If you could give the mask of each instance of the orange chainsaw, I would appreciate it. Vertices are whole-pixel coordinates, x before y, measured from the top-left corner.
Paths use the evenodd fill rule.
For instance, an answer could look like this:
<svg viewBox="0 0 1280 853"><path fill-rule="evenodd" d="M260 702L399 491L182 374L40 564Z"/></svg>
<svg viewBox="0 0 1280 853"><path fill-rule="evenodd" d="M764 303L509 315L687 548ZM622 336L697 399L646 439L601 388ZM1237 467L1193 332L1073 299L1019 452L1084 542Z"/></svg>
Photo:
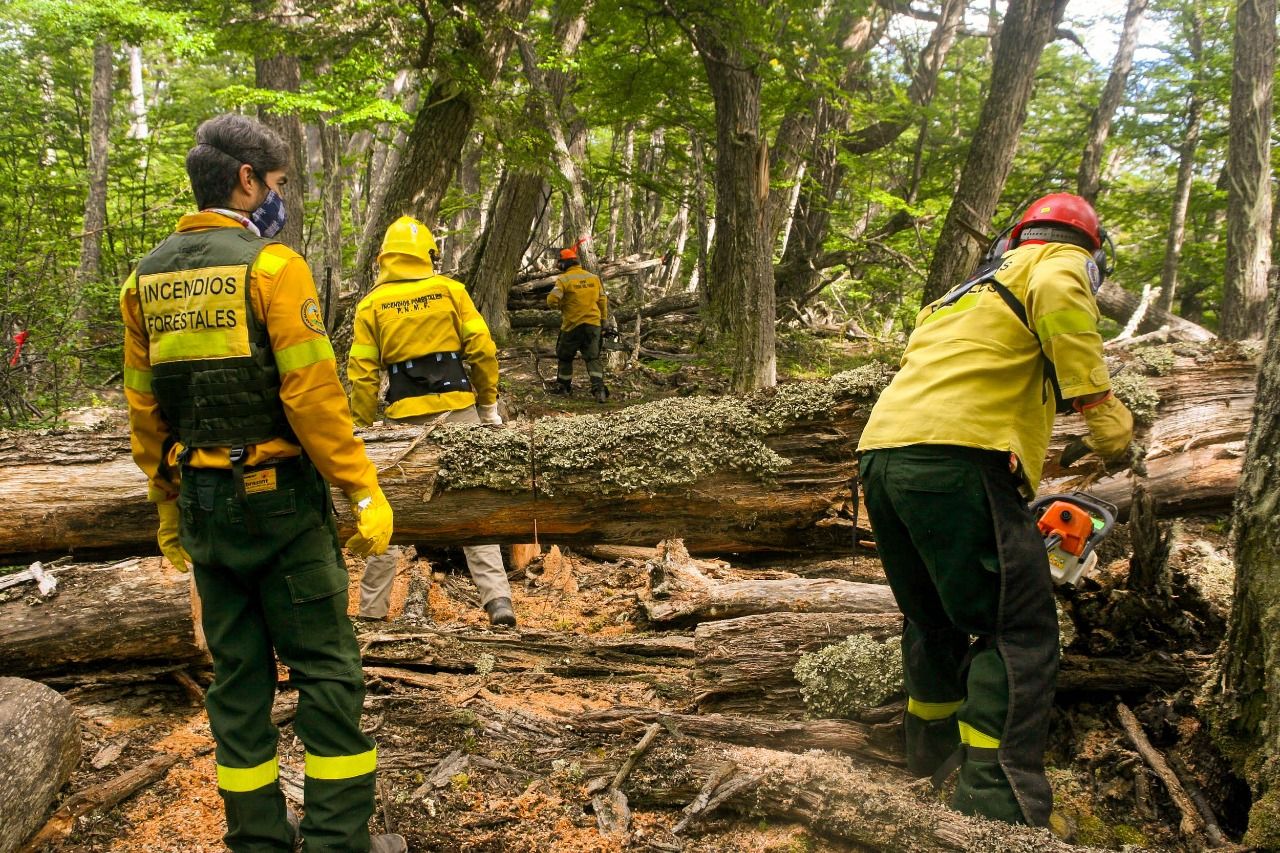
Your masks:
<svg viewBox="0 0 1280 853"><path fill-rule="evenodd" d="M1084 573L1092 569L1097 563L1096 547L1110 532L1115 525L1117 510L1115 505L1082 492L1042 496L1031 503L1030 509L1037 518L1037 526L1043 537L1048 555L1054 585L1074 585Z"/></svg>

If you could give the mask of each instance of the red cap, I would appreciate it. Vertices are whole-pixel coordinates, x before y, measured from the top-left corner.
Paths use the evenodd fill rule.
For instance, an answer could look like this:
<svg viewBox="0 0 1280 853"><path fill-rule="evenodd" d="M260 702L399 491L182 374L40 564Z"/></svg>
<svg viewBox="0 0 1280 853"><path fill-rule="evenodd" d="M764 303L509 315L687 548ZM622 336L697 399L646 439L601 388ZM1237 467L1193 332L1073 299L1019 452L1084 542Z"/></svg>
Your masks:
<svg viewBox="0 0 1280 853"><path fill-rule="evenodd" d="M560 252L560 260L578 260L578 247L587 239L584 237L578 239L572 247L563 248Z"/></svg>

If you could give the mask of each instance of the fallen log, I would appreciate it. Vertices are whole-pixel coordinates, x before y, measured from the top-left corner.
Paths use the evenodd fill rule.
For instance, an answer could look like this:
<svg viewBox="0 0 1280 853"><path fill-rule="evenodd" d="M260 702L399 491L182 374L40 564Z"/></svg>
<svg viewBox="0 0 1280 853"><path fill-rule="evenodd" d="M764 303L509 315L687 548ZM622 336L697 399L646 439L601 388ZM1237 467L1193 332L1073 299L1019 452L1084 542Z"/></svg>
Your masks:
<svg viewBox="0 0 1280 853"><path fill-rule="evenodd" d="M696 659L693 675L699 713L711 712L797 716L805 711L799 684L792 673L800 656L840 642L848 636L861 633L883 641L901 633L901 618L896 612L876 615L779 613L700 623L693 634ZM1058 693L1067 697L1083 693L1140 695L1156 688L1175 690L1198 681L1206 663L1194 654L1175 658L1152 656L1138 660L1065 655L1058 676Z"/></svg>
<svg viewBox="0 0 1280 853"><path fill-rule="evenodd" d="M103 565L71 565L60 570L58 593L49 599L33 601L23 594L21 586L0 592L0 675L21 675L74 671L116 662L198 663L209 659L196 642L192 619L188 577L164 566L159 558L143 558Z"/></svg>
<svg viewBox="0 0 1280 853"><path fill-rule="evenodd" d="M897 725L868 725L857 721L828 719L783 721L744 716L713 714L679 714L638 707L616 706L607 709L586 712L575 717L569 726L576 731L623 734L640 723L659 723L684 736L792 752L801 752L813 749L838 751L892 765L904 764Z"/></svg>
<svg viewBox="0 0 1280 853"><path fill-rule="evenodd" d="M681 293L663 297L641 307L638 313L643 318L650 319L677 313L696 311L700 305L697 294ZM558 310L527 308L512 310L509 315L512 328L538 328L559 329L562 319ZM620 325L634 321L637 314L636 307L621 307L612 314Z"/></svg>
<svg viewBox="0 0 1280 853"><path fill-rule="evenodd" d="M663 264L666 259L662 256L655 257L637 254L616 260L602 263L596 274L607 284L611 279L633 275ZM509 293L515 296L537 292L549 291L560 273L555 272L521 280L511 286Z"/></svg>
<svg viewBox="0 0 1280 853"><path fill-rule="evenodd" d="M863 583L834 579L796 578L772 580L743 580L720 582L709 576L706 570L713 564L692 560L680 540L667 540L659 544L656 555L646 562L647 587L640 600L649 620L656 623L683 623L724 619L755 614L787 611L813 613L866 614L898 613L892 592L887 585Z"/></svg>
<svg viewBox="0 0 1280 853"><path fill-rule="evenodd" d="M1167 326L1170 339L1197 343L1213 340L1216 336L1207 329L1150 304L1146 309L1141 328L1153 329ZM1101 314L1125 326L1138 308L1142 300L1140 295L1128 292L1114 282L1105 282L1095 296Z"/></svg>
<svg viewBox="0 0 1280 853"><path fill-rule="evenodd" d="M763 551L830 552L847 549L854 521L849 485L856 474L854 449L874 395L889 377L884 367L869 365L822 382L791 383L741 398L673 398L597 415L549 418L501 429L439 427L426 437L418 427L384 427L362 432L396 514L396 541L443 545L529 542L535 539L564 543L645 544L679 536L692 553L731 554ZM14 434L0 449L6 475L0 483L0 555L11 561L68 553L155 553L155 512L145 500L145 482L130 458L128 437L122 433ZM1152 427L1138 431L1152 451L1145 467L1158 511L1229 507L1241 461L1231 451L1246 434L1251 420L1256 364L1227 351L1223 356L1178 357L1166 374L1145 381L1158 398ZM1054 459L1069 437L1085 429L1079 416L1061 417L1048 458ZM1101 481L1099 493L1127 504L1128 480L1123 476ZM1049 463L1044 491L1055 490L1073 474ZM344 530L352 527L344 498L335 496Z"/></svg>
<svg viewBox="0 0 1280 853"><path fill-rule="evenodd" d="M709 807L803 824L817 835L849 848L884 850L1078 851L1088 849L1063 843L1049 832L968 817L942 806L931 791L923 790L903 773L873 765L855 765L846 758L817 753L797 755L760 748L694 746L684 743L654 748L645 763L632 776L628 797L635 806L682 806L697 797L705 799ZM712 792L699 794L708 778L717 779Z"/></svg>
<svg viewBox="0 0 1280 853"><path fill-rule="evenodd" d="M41 825L58 791L69 778L80 758L81 746L79 721L71 704L53 689L33 681L3 677L0 681L0 851L13 851Z"/></svg>

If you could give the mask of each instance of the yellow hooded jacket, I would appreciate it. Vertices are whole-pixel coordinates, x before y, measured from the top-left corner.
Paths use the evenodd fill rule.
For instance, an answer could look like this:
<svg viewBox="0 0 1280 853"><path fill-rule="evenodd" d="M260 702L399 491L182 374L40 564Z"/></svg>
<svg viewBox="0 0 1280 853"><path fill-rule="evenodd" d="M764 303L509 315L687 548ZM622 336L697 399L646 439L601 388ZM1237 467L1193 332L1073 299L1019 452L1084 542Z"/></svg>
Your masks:
<svg viewBox="0 0 1280 853"><path fill-rule="evenodd" d="M607 297L600 279L576 264L557 277L554 287L547 297L547 303L552 308L559 308L562 313L562 331L567 331L584 324L600 326L607 318Z"/></svg>
<svg viewBox="0 0 1280 853"><path fill-rule="evenodd" d="M497 401L498 366L496 347L484 319L477 310L462 283L435 273L430 259L398 252L384 253L379 256L379 275L374 289L358 304L354 324L354 339L348 362L348 377L351 383L351 410L357 425L370 425L376 418L380 371L392 365L434 353L462 352L473 391L454 391L403 398L387 406L386 417L401 418L463 409L475 404L490 405Z"/></svg>
<svg viewBox="0 0 1280 853"><path fill-rule="evenodd" d="M979 285L950 305L930 304L921 310L897 374L876 403L858 444L859 451L922 444L943 444L1012 452L1020 462L1024 484L1031 494L1038 486L1055 414L1055 398L1045 382L1043 356L1054 364L1063 398L1068 399L1110 389L1098 327L1099 312L1089 283L1091 258L1085 250L1065 243L1023 245L1005 254L996 276L1025 307L1034 336L988 283Z"/></svg>
<svg viewBox="0 0 1280 853"><path fill-rule="evenodd" d="M252 467L273 459L296 457L304 450L323 477L356 502L377 488L376 470L366 456L363 441L354 435L345 394L336 372L335 356L320 317L317 293L309 268L299 254L277 242L262 249L250 277L250 302L256 318L267 327L280 377L280 397L286 417L302 446L278 437L247 448L246 465ZM137 290L136 273L130 275L121 289L120 306L125 328L124 351L124 392L129 406L132 453L136 462L149 479L149 498L157 503L177 496L177 460L184 447L175 442L165 456L163 448L171 433L151 389L151 360L149 339ZM235 220L209 210L181 217L175 230L184 232L241 225ZM230 468L229 448L193 448L186 464L203 468Z"/></svg>

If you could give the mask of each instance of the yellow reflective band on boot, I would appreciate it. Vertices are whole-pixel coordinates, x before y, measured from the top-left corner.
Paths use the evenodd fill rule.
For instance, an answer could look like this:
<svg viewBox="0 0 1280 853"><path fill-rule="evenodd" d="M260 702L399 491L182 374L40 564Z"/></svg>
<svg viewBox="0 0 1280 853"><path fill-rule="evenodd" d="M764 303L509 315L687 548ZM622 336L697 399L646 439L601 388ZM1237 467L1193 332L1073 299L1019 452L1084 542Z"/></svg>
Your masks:
<svg viewBox="0 0 1280 853"><path fill-rule="evenodd" d="M961 742L972 747L988 749L998 749L1000 745L1000 739L981 732L966 722L961 721L958 723Z"/></svg>
<svg viewBox="0 0 1280 853"><path fill-rule="evenodd" d="M313 340L291 345L275 351L274 355L277 366L281 373L286 373L318 362L335 358L331 343L327 337L320 337Z"/></svg>
<svg viewBox="0 0 1280 853"><path fill-rule="evenodd" d="M907 712L923 720L930 721L945 719L955 713L963 703L963 700L938 703L925 702L908 697Z"/></svg>
<svg viewBox="0 0 1280 853"><path fill-rule="evenodd" d="M313 779L338 780L354 778L375 772L377 764L377 748L356 755L325 757L307 752L305 756L305 776Z"/></svg>
<svg viewBox="0 0 1280 853"><path fill-rule="evenodd" d="M217 764L217 784L220 789L235 793L242 793L256 790L276 781L279 775L278 755L259 765L249 768L233 768Z"/></svg>

